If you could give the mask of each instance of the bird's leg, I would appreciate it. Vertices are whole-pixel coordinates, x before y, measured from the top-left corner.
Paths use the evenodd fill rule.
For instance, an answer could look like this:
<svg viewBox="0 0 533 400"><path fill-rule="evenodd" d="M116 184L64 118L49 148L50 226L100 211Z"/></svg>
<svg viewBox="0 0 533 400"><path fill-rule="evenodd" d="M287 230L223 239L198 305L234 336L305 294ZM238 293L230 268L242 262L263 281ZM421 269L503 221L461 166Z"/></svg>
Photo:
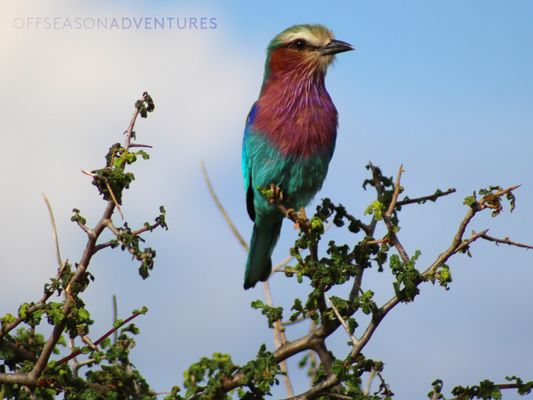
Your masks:
<svg viewBox="0 0 533 400"><path fill-rule="evenodd" d="M304 208L301 208L300 212L296 212L293 208L286 208L283 204L284 196L283 192L280 187L273 183L269 184L269 190L262 190L262 192L267 198L268 203L271 205L275 204L284 215L295 223L295 228L298 229L304 224L306 223L307 219Z"/></svg>
<svg viewBox="0 0 533 400"><path fill-rule="evenodd" d="M272 182L269 187L270 188L270 192L268 196L268 200L269 204L273 204L277 205L284 214L288 217L292 219L297 219L297 214L293 208L285 208L283 204L284 194L281 188Z"/></svg>

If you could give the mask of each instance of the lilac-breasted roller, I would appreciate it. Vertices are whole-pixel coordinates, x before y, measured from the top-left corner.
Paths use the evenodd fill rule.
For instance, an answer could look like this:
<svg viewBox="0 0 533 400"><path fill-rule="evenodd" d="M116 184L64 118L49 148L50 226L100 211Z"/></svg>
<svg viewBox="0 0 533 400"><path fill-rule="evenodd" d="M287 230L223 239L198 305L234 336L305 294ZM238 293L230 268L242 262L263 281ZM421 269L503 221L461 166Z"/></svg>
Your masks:
<svg viewBox="0 0 533 400"><path fill-rule="evenodd" d="M284 192L284 203L287 208L299 209L307 205L321 187L327 173L329 163L334 151L338 120L337 111L325 87L325 73L337 53L354 50L350 44L334 39L332 32L322 25L304 25L292 26L276 36L268 45L263 82L259 97L248 114L244 135L242 154L242 164L248 214L254 223L245 273L244 289L252 287L259 281L265 281L271 273L271 256L280 232L283 216L276 206L269 203L260 190L274 184Z"/></svg>

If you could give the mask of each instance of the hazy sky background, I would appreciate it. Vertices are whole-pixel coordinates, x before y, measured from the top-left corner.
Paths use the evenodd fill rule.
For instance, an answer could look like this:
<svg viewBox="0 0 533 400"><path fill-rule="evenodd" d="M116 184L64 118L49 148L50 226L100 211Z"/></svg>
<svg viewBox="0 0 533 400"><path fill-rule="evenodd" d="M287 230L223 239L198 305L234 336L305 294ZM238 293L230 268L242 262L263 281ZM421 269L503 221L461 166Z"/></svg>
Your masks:
<svg viewBox="0 0 533 400"><path fill-rule="evenodd" d="M39 299L43 283L55 273L55 259L47 212L40 193L46 192L55 209L63 257L78 261L85 235L70 222L71 209L76 206L94 224L105 206L81 169L100 168L109 145L122 139L135 99L146 89L155 99L157 111L137 125L139 141L152 144L151 159L135 165L136 180L124 198L124 213L129 221L140 224L156 216L159 204L167 206L170 230L147 236L147 244L157 249L156 267L150 279L142 281L128 255L109 251L95 257L89 271L97 277L84 296L96 323L90 334L95 339L108 329L112 320L111 295L118 294L120 316L128 316L131 310L147 304L151 312L136 321L142 332L132 358L155 391L163 392L180 383L185 367L214 351L230 353L239 364L253 358L262 342L272 349L272 334L260 313L248 307L251 300L264 297L260 286L245 292L242 288L245 255L210 199L200 173L199 160L205 160L217 192L241 232L248 238L252 226L246 214L240 168L241 142L245 116L260 90L266 44L276 34L294 23L317 22L328 25L339 39L352 43L358 50L340 55L327 77L327 87L340 113L339 136L329 175L317 199L328 196L359 216L374 197L361 189L369 159L392 176L402 162L406 168L403 184L409 197L428 194L439 188L457 187L457 193L434 204L406 208L402 213L400 237L410 254L420 248L422 269L447 247L464 213L463 198L482 186L520 184L516 212L492 219L487 212L472 223L472 229L490 228L493 235L531 243L533 214L532 158L533 142L533 4L529 1L411 1L279 2L210 1L106 2L56 2L4 0L0 5L0 98L2 139L0 217L3 226L0 232L0 314L15 312L21 302ZM450 262L454 279L449 292L426 285L414 304L400 305L386 318L364 355L385 361L384 375L399 399L425 398L434 378L443 378L448 389L457 384L470 385L487 378L497 381L514 374L531 379L533 369L532 252L479 242L473 248L473 259L461 255ZM15 18L66 17L198 17L216 18L217 29L121 30L17 29ZM303 293L300 285L279 275L271 280L275 303L289 307L294 296ZM374 290L380 303L393 294L388 275L369 273L363 288ZM283 260L297 232L287 222L273 260ZM292 362L289 367L297 392L305 390L309 382ZM345 332L338 332L329 345L340 356L347 352ZM354 238L331 230L330 236L353 243ZM306 329L305 325L287 333L292 340ZM285 394L283 387L275 390L276 399Z"/></svg>

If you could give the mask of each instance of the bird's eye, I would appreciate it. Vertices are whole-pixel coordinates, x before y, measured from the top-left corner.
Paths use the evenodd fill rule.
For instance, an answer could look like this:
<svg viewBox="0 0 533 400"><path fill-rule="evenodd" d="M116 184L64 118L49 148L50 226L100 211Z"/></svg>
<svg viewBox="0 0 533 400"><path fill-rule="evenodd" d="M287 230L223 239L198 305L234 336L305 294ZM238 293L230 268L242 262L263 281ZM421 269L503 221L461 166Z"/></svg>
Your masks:
<svg viewBox="0 0 533 400"><path fill-rule="evenodd" d="M296 39L292 44L292 46L290 46L299 50L301 50L307 47L307 42L303 39Z"/></svg>

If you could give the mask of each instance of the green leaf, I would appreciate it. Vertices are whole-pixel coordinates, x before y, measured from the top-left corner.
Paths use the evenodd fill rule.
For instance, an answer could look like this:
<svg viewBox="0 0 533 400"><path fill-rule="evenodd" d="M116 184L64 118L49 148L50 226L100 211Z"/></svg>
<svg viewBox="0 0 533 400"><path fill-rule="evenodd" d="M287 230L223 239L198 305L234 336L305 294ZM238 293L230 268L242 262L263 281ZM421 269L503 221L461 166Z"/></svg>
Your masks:
<svg viewBox="0 0 533 400"><path fill-rule="evenodd" d="M251 302L251 307L258 310L261 310L261 313L267 317L269 327L272 328L275 321L281 320L283 317L283 307L273 307L265 304L260 300L256 300Z"/></svg>
<svg viewBox="0 0 533 400"><path fill-rule="evenodd" d="M381 220L384 207L382 203L380 202L381 201L375 200L365 209L364 214L365 215L371 215L377 220Z"/></svg>

